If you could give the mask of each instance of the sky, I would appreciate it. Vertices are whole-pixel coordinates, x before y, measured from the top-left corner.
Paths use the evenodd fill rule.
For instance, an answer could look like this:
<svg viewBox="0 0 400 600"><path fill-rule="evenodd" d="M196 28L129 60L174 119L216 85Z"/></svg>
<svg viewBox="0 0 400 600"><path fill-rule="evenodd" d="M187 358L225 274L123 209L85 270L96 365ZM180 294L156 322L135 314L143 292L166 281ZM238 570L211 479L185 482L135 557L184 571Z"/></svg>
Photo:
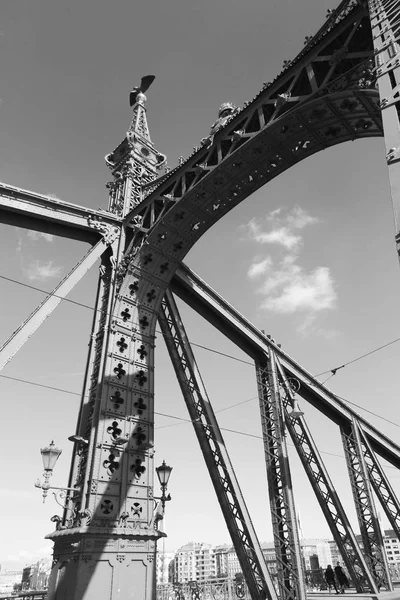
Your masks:
<svg viewBox="0 0 400 600"><path fill-rule="evenodd" d="M148 94L147 111L152 140L173 168L208 132L222 102L231 101L240 106L280 72L284 60L291 59L302 49L305 36L317 31L332 4L326 0L229 0L205 0L201 3L172 0L168 3L90 0L55 3L49 0L2 0L0 8L0 181L93 208L108 206L105 184L110 178L103 158L120 143L130 123L129 92L145 73L157 76ZM399 310L400 281L383 139L366 139L326 150L296 165L243 202L207 232L186 257L186 263L259 328L272 335L288 353L313 374L325 372L400 337ZM66 486L72 447L67 439L75 430L92 316L91 309L63 302L1 373L2 417L2 484L0 492L0 564L9 569L18 569L49 552L52 544L43 537L53 529L49 518L61 510L50 494L45 504L33 483L41 474L40 449L52 440L63 450L53 476L53 485ZM235 360L195 347L195 354L220 426L238 433L224 431L224 437L260 541L270 541L272 534L254 367L241 351L179 301L184 323L192 342L241 359ZM229 543L229 536L190 423L156 414L156 465L164 460L173 467L169 488L172 498L165 517L165 550L174 550L189 541ZM400 424L397 375L400 356L400 343L395 343L338 371L327 383L332 391L360 406L359 413L396 441ZM46 290L52 290L89 248L84 244L0 224L1 275ZM354 527L358 531L338 428L303 400L301 407ZM0 278L0 337L4 341L43 299L43 294ZM295 499L305 537L331 538L293 447L289 445ZM185 419L189 418L160 334L156 351L156 411ZM95 265L68 297L91 307L94 303L98 269ZM395 490L400 493L400 474L389 466L385 470ZM51 391L32 383L59 388Z"/></svg>

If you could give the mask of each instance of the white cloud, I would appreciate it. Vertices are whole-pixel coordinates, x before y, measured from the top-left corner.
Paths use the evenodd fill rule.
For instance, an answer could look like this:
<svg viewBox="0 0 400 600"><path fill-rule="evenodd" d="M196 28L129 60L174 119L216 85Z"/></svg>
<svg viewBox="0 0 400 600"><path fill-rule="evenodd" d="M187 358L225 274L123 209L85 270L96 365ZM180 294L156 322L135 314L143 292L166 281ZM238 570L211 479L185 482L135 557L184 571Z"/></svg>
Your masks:
<svg viewBox="0 0 400 600"><path fill-rule="evenodd" d="M297 229L302 229L308 225L318 223L319 219L316 217L309 216L301 207L297 206L292 210L292 212L287 215L286 221L289 227Z"/></svg>
<svg viewBox="0 0 400 600"><path fill-rule="evenodd" d="M27 237L32 240L35 241L40 240L38 239L43 239L51 243L54 239L54 235L37 231L31 230L30 229L27 233Z"/></svg>
<svg viewBox="0 0 400 600"><path fill-rule="evenodd" d="M245 227L250 238L258 244L273 244L284 248L287 252L276 261L269 255L262 259L258 256L254 258L248 270L248 277L262 282L258 291L263 297L260 307L266 310L285 315L301 314L301 321L297 330L303 334L310 333L332 337L336 332L319 328L315 323L318 312L335 308L337 297L334 281L329 268L325 266L318 266L310 270L298 264L299 252L303 242L302 230L308 226L319 222L318 218L310 215L299 206L295 206L292 210L288 211L285 207L279 207L266 215L264 223L254 218L250 220Z"/></svg>
<svg viewBox="0 0 400 600"><path fill-rule="evenodd" d="M319 222L318 218L310 216L301 207L297 206L286 214L282 213L286 210L282 207L274 210L266 215L265 220L270 223L272 228L267 230L263 230L262 225L254 218L250 220L246 227L250 238L256 242L262 244L278 244L291 251L297 251L302 243L302 236L296 231L304 229L307 226Z"/></svg>
<svg viewBox="0 0 400 600"><path fill-rule="evenodd" d="M281 227L268 231L262 231L260 226L255 219L252 219L247 226L251 238L258 243L264 244L269 243L276 243L281 245L290 250L292 250L300 244L302 239L301 236L293 234L288 227Z"/></svg>
<svg viewBox="0 0 400 600"><path fill-rule="evenodd" d="M304 272L303 268L297 265L289 265L275 271L272 276L266 279L262 290L267 296L261 306L265 309L288 314L300 311L310 311L314 313L326 309L330 309L335 306L336 298L336 294L332 278L328 267L318 267L308 274Z"/></svg>
<svg viewBox="0 0 400 600"><path fill-rule="evenodd" d="M266 272L271 266L272 265L272 261L271 257L267 256L264 260L258 262L254 262L250 267L247 274L250 278L254 278L259 276Z"/></svg>
<svg viewBox="0 0 400 600"><path fill-rule="evenodd" d="M42 262L38 261L33 262L29 267L24 269L26 274L30 280L43 280L55 277L59 275L62 271L62 266L56 266L52 260L46 262Z"/></svg>

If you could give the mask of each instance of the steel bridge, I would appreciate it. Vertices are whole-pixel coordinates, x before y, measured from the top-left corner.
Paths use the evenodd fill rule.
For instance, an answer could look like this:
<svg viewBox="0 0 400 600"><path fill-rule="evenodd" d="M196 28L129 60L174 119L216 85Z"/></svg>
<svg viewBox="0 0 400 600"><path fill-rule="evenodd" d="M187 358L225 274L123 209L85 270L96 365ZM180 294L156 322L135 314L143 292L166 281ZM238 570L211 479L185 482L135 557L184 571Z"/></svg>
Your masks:
<svg viewBox="0 0 400 600"><path fill-rule="evenodd" d="M321 150L347 141L367 137L384 136L396 225L396 241L399 248L400 56L397 34L400 28L400 0L343 0L292 61L286 61L282 72L241 109L224 104L211 131L190 157L170 172L165 167L165 158L152 144L147 123L143 85L132 92L133 118L124 140L105 158L111 172L108 209L96 211L2 183L0 187L0 217L2 222L90 243L90 251L0 348L0 366L4 367L95 262L101 259L99 283L82 398L71 465L68 501L62 516L55 520L57 529L46 537L54 541L54 559L49 595L50 600L149 599L155 598L154 572L158 540L164 535L157 526L163 507L154 510L153 482L155 381L154 344L156 323L160 327L252 600L305 600L306 592L287 446L288 432L357 591L377 594L381 587L393 590L374 499L374 493L393 529L400 538L400 505L380 463L381 458L400 469L400 447L328 390L271 339L253 325L183 263L185 257L202 235L242 200L297 163ZM278 566L277 585L273 583L212 406L206 391L174 297L178 296L255 361L271 514ZM362 551L303 415L294 409L296 393L330 419L340 429L362 540Z"/></svg>

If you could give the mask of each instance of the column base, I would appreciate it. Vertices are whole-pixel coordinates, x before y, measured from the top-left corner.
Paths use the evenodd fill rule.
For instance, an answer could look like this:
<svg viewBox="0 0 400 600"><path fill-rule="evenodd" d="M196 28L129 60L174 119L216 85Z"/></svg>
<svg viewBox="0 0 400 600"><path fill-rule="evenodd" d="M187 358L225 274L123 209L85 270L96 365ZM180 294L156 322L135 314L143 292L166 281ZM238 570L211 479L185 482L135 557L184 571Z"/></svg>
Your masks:
<svg viewBox="0 0 400 600"><path fill-rule="evenodd" d="M54 541L54 550L52 570L49 583L48 600L156 600L156 544L158 539L167 535L156 530L140 530L128 533L126 529L108 531L100 527L87 527L59 530L45 536Z"/></svg>

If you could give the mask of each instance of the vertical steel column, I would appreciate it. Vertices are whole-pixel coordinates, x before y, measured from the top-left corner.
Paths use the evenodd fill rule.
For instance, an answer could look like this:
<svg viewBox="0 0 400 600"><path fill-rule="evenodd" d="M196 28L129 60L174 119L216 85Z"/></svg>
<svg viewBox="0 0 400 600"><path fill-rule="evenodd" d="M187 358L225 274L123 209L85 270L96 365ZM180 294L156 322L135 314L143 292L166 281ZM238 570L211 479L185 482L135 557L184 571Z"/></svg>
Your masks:
<svg viewBox="0 0 400 600"><path fill-rule="evenodd" d="M278 582L281 600L306 599L306 593L299 536L298 532L293 492L286 440L286 429L283 416L283 410L277 377L275 353L271 349L267 361L256 362L256 369L265 457L274 539L278 568Z"/></svg>
<svg viewBox="0 0 400 600"><path fill-rule="evenodd" d="M358 592L363 592L362 581L365 581L372 593L378 593L378 588L362 554L344 509L341 503L304 418L291 416L288 408L292 407L292 391L285 372L277 358L277 367L278 377L285 392L282 398L285 414L285 419L287 427L320 506L343 558L351 578Z"/></svg>
<svg viewBox="0 0 400 600"><path fill-rule="evenodd" d="M399 165L400 157L400 100L398 95L400 87L400 57L398 40L400 13L400 0L368 0L371 27L375 54L376 73L381 103L382 118L386 151L386 157L388 166L394 214L397 251L400 257L400 169Z"/></svg>
<svg viewBox="0 0 400 600"><path fill-rule="evenodd" d="M208 469L249 590L252 600L277 600L277 595L271 579L249 514L225 446L224 440L198 370L192 350L171 291L167 289L159 317L159 321L170 356Z"/></svg>
<svg viewBox="0 0 400 600"><path fill-rule="evenodd" d="M358 520L363 543L364 552L371 571L376 580L378 590L383 584L388 590L393 590L388 565L384 548L383 539L377 516L369 480L368 470L365 464L358 424L353 416L352 427L341 426L342 439Z"/></svg>
<svg viewBox="0 0 400 600"><path fill-rule="evenodd" d="M361 439L361 445L365 463L367 467L371 484L379 500L386 515L398 538L400 539L400 503L382 468L363 431L360 426L359 430Z"/></svg>

